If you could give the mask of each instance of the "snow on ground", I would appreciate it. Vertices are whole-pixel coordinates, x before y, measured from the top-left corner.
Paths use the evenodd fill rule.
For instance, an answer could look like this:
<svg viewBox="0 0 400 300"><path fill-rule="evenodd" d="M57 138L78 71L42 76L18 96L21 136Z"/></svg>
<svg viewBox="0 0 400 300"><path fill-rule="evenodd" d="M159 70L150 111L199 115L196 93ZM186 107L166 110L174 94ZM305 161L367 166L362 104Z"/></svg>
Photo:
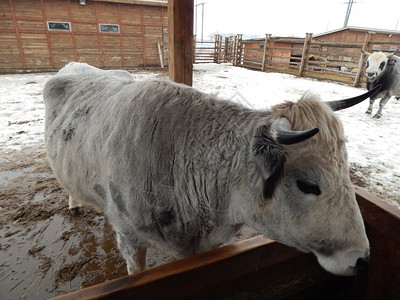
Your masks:
<svg viewBox="0 0 400 300"><path fill-rule="evenodd" d="M365 113L368 105L368 101L343 111L337 112L343 122L348 141L348 148L350 165L356 176L362 178L368 190L400 208L400 141L399 137L400 129L400 102L392 98L386 105L381 119L375 119ZM340 99L357 95L367 91L362 88L356 88L340 84L296 77L292 75L260 72L232 66L228 64L203 64L194 66L194 87L202 91L237 101L257 109L263 109L287 100L296 101L306 92L311 91L319 96L325 101ZM8 154L17 151L29 152L31 148L43 148L44 106L42 98L42 92L44 84L52 75L51 73L39 74L0 75L0 164ZM138 79L166 77L166 74L143 70L132 73ZM374 112L378 109L378 102L376 102Z"/></svg>

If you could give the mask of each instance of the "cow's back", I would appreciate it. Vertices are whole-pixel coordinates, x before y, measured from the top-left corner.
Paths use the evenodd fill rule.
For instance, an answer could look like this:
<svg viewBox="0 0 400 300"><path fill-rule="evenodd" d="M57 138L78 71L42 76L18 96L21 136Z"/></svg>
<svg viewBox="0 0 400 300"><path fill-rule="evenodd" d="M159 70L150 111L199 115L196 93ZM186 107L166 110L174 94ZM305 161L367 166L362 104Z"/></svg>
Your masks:
<svg viewBox="0 0 400 300"><path fill-rule="evenodd" d="M107 175L107 164L105 158L108 151L105 146L114 126L119 121L110 119L111 111L116 109L119 104L115 96L121 94L122 90L134 82L133 77L126 71L102 71L87 65L77 64L71 64L64 68L55 76L46 83L43 94L45 105L45 143L50 164L57 178L70 195L88 204L92 204L98 208L104 209L106 194L105 189L99 184Z"/></svg>

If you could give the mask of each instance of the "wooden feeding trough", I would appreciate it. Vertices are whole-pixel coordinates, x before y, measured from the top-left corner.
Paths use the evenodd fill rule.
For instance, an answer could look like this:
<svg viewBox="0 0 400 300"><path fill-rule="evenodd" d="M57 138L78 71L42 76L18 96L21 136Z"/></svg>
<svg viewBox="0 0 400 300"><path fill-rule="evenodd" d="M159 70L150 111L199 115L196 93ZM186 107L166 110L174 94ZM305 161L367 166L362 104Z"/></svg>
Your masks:
<svg viewBox="0 0 400 300"><path fill-rule="evenodd" d="M400 236L397 231L400 226L400 211L360 188L356 187L356 195L365 223L371 246L370 263L366 272L352 277L343 277L331 275L322 269L313 254L305 254L264 237L259 236L145 271L73 292L55 299L59 300L80 299L372 299L400 299Z"/></svg>

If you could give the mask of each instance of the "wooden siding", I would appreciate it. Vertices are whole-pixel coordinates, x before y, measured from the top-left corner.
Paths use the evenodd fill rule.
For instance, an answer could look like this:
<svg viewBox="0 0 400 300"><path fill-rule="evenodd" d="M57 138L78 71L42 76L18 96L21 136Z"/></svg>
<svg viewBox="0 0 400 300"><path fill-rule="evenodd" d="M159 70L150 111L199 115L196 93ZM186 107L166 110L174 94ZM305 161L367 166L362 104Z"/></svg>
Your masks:
<svg viewBox="0 0 400 300"><path fill-rule="evenodd" d="M166 4L155 2L148 5L140 1L95 1L87 0L85 5L79 5L78 0L5 0L0 2L0 70L19 69L57 69L72 61L80 61L99 67L127 67L160 65L157 43L162 43L167 33L168 20ZM70 24L71 31L48 30L48 22L66 22ZM100 32L99 24L114 24L119 26L119 32Z"/></svg>

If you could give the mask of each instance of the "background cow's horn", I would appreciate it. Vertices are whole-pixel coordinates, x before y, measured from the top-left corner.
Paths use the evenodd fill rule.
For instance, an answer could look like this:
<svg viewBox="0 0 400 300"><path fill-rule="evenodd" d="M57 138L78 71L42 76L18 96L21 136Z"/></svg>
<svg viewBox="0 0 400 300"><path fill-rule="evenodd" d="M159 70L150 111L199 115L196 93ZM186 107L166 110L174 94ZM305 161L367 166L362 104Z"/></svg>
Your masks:
<svg viewBox="0 0 400 300"><path fill-rule="evenodd" d="M277 139L281 144L288 145L298 143L310 138L319 132L319 128L315 128L303 131L296 131L290 130L291 126L289 121L285 118L280 118L274 122L272 126L272 128L276 131L277 135Z"/></svg>
<svg viewBox="0 0 400 300"><path fill-rule="evenodd" d="M386 56L389 58L390 58L398 53L398 50L397 50L393 53L391 53Z"/></svg>
<svg viewBox="0 0 400 300"><path fill-rule="evenodd" d="M330 101L324 102L329 105L333 111L336 111L351 107L351 106L355 105L377 93L380 89L382 85L377 85L376 87L364 94L354 97L341 100Z"/></svg>
<svg viewBox="0 0 400 300"><path fill-rule="evenodd" d="M362 48L361 51L361 52L369 56L370 54L371 56L371 53L363 50Z"/></svg>

